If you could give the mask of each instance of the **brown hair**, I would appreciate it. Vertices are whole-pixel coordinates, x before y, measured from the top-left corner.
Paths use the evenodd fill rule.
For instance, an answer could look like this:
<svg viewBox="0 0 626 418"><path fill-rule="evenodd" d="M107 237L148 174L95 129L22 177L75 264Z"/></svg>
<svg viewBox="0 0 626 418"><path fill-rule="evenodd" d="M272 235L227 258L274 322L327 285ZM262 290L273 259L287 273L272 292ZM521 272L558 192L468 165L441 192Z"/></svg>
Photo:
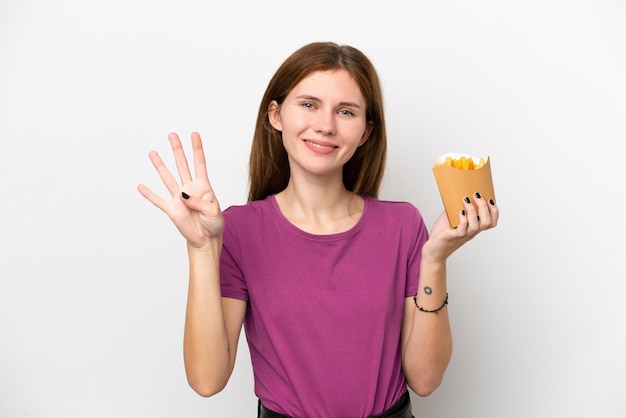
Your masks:
<svg viewBox="0 0 626 418"><path fill-rule="evenodd" d="M273 128L269 122L268 113L269 104L274 100L280 105L293 88L303 79L313 72L344 69L351 75L359 86L366 102L366 120L372 127L372 131L367 141L359 147L351 159L344 165L343 180L345 188L361 196L377 197L384 172L387 148L386 133L381 86L376 70L370 60L356 48L331 42L315 42L303 46L286 59L278 69L269 83L259 107L249 162L249 187L248 202L263 199L286 188L290 174L288 158L281 139L281 132Z"/></svg>

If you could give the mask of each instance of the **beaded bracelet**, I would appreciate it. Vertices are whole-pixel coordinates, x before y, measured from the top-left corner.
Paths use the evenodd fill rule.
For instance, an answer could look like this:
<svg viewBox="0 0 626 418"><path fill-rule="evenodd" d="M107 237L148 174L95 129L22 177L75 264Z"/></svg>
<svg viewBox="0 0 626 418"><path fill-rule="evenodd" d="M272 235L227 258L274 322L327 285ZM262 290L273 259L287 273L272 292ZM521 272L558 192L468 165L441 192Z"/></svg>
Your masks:
<svg viewBox="0 0 626 418"><path fill-rule="evenodd" d="M418 305L417 300L417 296L416 294L413 298L414 302L418 310L419 310L426 313L434 313L436 314L445 307L448 303L448 293L446 293L446 297L444 302L439 308L432 310L427 310Z"/></svg>

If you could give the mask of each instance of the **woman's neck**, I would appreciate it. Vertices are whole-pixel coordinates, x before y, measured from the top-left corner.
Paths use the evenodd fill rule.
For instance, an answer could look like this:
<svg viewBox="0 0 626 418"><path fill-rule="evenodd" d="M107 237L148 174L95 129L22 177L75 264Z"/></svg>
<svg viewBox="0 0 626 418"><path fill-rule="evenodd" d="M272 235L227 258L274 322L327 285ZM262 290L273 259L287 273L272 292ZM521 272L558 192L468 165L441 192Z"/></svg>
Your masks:
<svg viewBox="0 0 626 418"><path fill-rule="evenodd" d="M345 189L343 183L319 185L305 184L290 181L286 189L276 195L276 199L279 207L284 216L297 227L307 232L322 235L344 232L352 228L360 218L364 207L363 198Z"/></svg>

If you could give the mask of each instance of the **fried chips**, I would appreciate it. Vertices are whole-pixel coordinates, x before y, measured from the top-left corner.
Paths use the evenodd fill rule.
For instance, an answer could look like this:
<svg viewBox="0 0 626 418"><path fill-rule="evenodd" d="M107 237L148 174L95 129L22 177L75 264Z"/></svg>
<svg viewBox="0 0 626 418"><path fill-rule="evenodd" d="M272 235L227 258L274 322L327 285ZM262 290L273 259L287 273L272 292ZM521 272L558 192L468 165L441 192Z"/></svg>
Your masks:
<svg viewBox="0 0 626 418"><path fill-rule="evenodd" d="M482 168L485 164L485 160L482 156L477 163L474 158L465 156L461 156L457 158L447 156L443 162L437 163L434 165L446 165L455 168L463 170L474 170Z"/></svg>

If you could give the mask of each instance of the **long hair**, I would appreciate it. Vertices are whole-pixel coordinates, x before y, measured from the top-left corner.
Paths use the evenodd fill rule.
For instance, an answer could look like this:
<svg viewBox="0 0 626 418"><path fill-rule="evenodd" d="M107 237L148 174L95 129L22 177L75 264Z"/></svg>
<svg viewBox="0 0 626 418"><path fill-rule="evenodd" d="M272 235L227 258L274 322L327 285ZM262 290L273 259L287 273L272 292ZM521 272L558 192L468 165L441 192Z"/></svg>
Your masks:
<svg viewBox="0 0 626 418"><path fill-rule="evenodd" d="M366 102L366 122L372 125L372 131L368 139L343 167L343 181L346 189L363 196L377 197L382 180L386 161L387 144L381 85L376 71L370 60L356 48L331 42L315 42L306 45L297 50L283 62L269 82L259 107L249 162L249 188L248 201L260 200L285 189L289 181L290 173L288 157L282 142L282 133L271 126L268 116L268 106L274 99L280 106L291 91L302 79L315 72L342 69L346 70L358 84Z"/></svg>

